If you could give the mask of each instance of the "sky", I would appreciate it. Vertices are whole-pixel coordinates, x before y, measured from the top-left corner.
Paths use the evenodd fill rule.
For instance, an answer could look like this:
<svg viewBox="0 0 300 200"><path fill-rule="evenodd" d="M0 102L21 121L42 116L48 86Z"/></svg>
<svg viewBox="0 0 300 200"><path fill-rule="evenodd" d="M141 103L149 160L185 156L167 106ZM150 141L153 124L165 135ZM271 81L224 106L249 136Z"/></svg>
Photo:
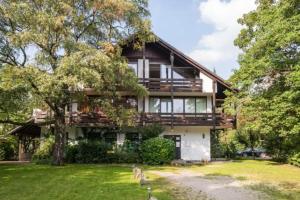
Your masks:
<svg viewBox="0 0 300 200"><path fill-rule="evenodd" d="M149 8L151 13L152 27L153 30L157 35L207 68L211 70L215 69L217 74L227 80L233 73L233 69L238 68L237 58L240 51L237 47L234 46L233 42L242 27L237 21L243 14L255 9L255 0L149 0Z"/></svg>

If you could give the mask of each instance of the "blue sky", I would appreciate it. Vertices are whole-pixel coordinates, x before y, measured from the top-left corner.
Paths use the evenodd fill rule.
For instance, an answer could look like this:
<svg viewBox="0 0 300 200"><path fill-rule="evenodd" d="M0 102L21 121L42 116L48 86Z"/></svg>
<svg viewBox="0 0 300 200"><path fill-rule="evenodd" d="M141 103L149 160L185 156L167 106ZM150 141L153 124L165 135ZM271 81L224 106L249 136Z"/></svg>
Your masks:
<svg viewBox="0 0 300 200"><path fill-rule="evenodd" d="M211 70L216 69L217 74L226 79L232 74L232 70L238 67L238 63L236 61L239 52L238 48L234 47L233 42L237 35L241 27L236 21L239 17L255 8L254 0L169 0L149 0L149 8L150 8L153 30L157 35L188 55Z"/></svg>

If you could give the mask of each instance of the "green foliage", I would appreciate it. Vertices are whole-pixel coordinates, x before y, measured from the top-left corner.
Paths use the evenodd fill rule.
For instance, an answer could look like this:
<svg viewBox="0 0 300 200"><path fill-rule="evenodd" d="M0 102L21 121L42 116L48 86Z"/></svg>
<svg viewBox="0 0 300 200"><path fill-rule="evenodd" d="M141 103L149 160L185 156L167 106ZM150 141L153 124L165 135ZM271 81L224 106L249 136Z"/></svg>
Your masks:
<svg viewBox="0 0 300 200"><path fill-rule="evenodd" d="M66 160L70 161L74 161L77 163L99 163L108 162L108 158L107 154L110 149L111 151L111 147L109 144L99 141L95 141L83 140L78 142L78 144L73 146L74 147L67 148L67 151L66 156L67 156Z"/></svg>
<svg viewBox="0 0 300 200"><path fill-rule="evenodd" d="M50 164L52 160L52 156L54 148L54 137L52 136L48 136L42 141L38 149L34 153L32 157L32 161L38 164Z"/></svg>
<svg viewBox="0 0 300 200"><path fill-rule="evenodd" d="M127 165L104 165L74 164L76 165L69 164L58 168L54 166L44 166L29 164L18 165L16 164L0 164L0 178L1 182L0 191L2 199L9 200L48 200L52 199L59 200L82 200L86 199L93 200L144 200L148 198L147 187L141 187L137 180L132 179L132 168ZM160 200L181 200L185 198L177 198L181 193L177 189L174 194L174 188L169 189L169 184L157 177L152 177L152 174L147 180L151 181L151 186L153 195ZM14 192L17 186L19 188L18 192ZM22 181L16 181L22 178Z"/></svg>
<svg viewBox="0 0 300 200"><path fill-rule="evenodd" d="M122 145L112 147L112 146L106 143L99 141L83 140L78 142L78 144L72 145L68 145L66 149L65 158L67 162L72 163L136 163L140 162L140 160L137 147L131 142L127 141Z"/></svg>
<svg viewBox="0 0 300 200"><path fill-rule="evenodd" d="M212 158L235 158L237 153L239 150L243 150L245 146L239 142L236 136L236 131L234 130L228 130L226 131L215 131L217 132L211 134L211 150Z"/></svg>
<svg viewBox="0 0 300 200"><path fill-rule="evenodd" d="M300 36L299 32L300 28L299 0L287 0L271 1L259 0L257 9L245 15L238 21L244 26L234 43L243 51L239 58L240 67L230 79L232 84L239 89L239 93L229 93L224 106L229 113L235 112L237 115L239 127L244 129L259 130L260 138L264 139L263 144L267 151L271 153L274 157L287 158L287 156L300 151L300 78Z"/></svg>
<svg viewBox="0 0 300 200"><path fill-rule="evenodd" d="M139 84L137 78L128 67L127 60L121 56L121 48L126 42L134 41L134 47L140 47L143 42L155 39L150 30L151 25L149 19L148 4L146 0L113 0L107 1L99 0L91 1L73 0L21 1L2 0L0 4L0 66L0 123L10 123L15 125L30 117L32 105L36 105L45 110L51 110L55 121L54 131L57 141L61 141L65 132L65 108L72 101L83 102L85 94L83 88L92 88L95 92L104 95L99 95L99 99L96 103L114 123L121 126L134 124L132 116L136 113L132 110L114 104L120 97L119 89L125 90L136 96L141 96L146 94L145 88ZM60 142L55 145L54 163L63 164L61 157L64 145ZM5 105L4 109L1 105Z"/></svg>
<svg viewBox="0 0 300 200"><path fill-rule="evenodd" d="M140 128L139 127L139 131L141 135L143 141L151 138L158 137L162 132L163 134L164 128L164 127L159 124L149 124L151 125L144 126Z"/></svg>
<svg viewBox="0 0 300 200"><path fill-rule="evenodd" d="M18 150L18 146L17 142L14 138L10 136L4 137L1 138L1 133L0 135L0 161L3 160L15 160L16 158L17 152Z"/></svg>
<svg viewBox="0 0 300 200"><path fill-rule="evenodd" d="M300 153L297 153L295 154L289 158L289 163L298 167L300 167Z"/></svg>
<svg viewBox="0 0 300 200"><path fill-rule="evenodd" d="M157 138L152 138L144 141L141 146L141 156L144 163L152 165L158 165L170 163L175 157L175 143L171 140L160 137L155 137Z"/></svg>
<svg viewBox="0 0 300 200"><path fill-rule="evenodd" d="M15 149L13 144L9 142L4 142L0 144L0 160L10 160L15 158L15 153L16 155Z"/></svg>

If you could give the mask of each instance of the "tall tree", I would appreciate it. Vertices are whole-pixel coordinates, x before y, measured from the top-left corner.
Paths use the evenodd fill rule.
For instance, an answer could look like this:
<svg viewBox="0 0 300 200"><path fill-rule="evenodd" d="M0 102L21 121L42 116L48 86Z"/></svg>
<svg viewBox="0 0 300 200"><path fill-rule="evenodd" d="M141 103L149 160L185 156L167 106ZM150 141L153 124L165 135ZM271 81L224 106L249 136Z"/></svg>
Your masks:
<svg viewBox="0 0 300 200"><path fill-rule="evenodd" d="M28 102L51 109L53 114L55 135L54 164L59 165L63 164L64 141L66 124L65 117L65 107L74 100L80 101L83 97L85 88L92 88L101 95L101 101L97 102L114 122L121 124L125 121L119 116L129 116L131 112L114 104L120 97L119 91L120 87L124 90L131 92L135 95L141 95L145 94L144 88L138 84L137 79L127 65L126 61L121 55L120 46L134 36L136 47L140 47L142 42L152 38L150 31L150 23L148 19L147 0L93 0L89 1L83 0L0 0L0 60L2 67L0 73L0 93L5 95L6 99L11 99L0 112L4 111L1 123L22 124L26 116L20 117L18 104L28 109ZM30 111L20 113L29 116ZM17 102L17 107L13 104Z"/></svg>
<svg viewBox="0 0 300 200"><path fill-rule="evenodd" d="M229 111L233 105L233 101L237 112L240 127L246 127L257 130L263 134L264 143L268 150L276 156L283 157L289 154L300 150L300 0L257 0L258 5L257 9L243 16L238 22L244 26L234 43L243 51L239 58L240 67L229 80L241 91L237 94L228 94L229 98L226 101L225 106Z"/></svg>

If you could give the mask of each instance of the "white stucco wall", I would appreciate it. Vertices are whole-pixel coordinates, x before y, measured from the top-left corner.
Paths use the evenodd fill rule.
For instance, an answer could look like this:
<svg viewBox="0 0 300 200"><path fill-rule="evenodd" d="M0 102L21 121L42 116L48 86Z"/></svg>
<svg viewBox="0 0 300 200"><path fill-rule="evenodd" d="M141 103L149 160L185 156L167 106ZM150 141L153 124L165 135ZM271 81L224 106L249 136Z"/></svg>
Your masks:
<svg viewBox="0 0 300 200"><path fill-rule="evenodd" d="M203 80L203 92L205 93L209 93L213 92L213 80L204 74L200 72L199 74L199 78Z"/></svg>
<svg viewBox="0 0 300 200"><path fill-rule="evenodd" d="M189 127L185 126L187 127L174 127L173 131L169 128L162 134L165 135L181 135L181 159L191 161L210 161L211 158L210 153L210 128L208 127ZM204 137L203 139L203 135L204 133Z"/></svg>
<svg viewBox="0 0 300 200"><path fill-rule="evenodd" d="M72 110L70 111L74 112L77 112L78 108L78 103L72 103Z"/></svg>
<svg viewBox="0 0 300 200"><path fill-rule="evenodd" d="M117 143L118 145L122 145L124 143L125 139L125 134L123 133L118 133L117 136Z"/></svg>
<svg viewBox="0 0 300 200"><path fill-rule="evenodd" d="M138 59L138 78L143 78L143 68L144 70L143 65L143 59ZM149 78L149 60L147 59L145 59L145 78Z"/></svg>

